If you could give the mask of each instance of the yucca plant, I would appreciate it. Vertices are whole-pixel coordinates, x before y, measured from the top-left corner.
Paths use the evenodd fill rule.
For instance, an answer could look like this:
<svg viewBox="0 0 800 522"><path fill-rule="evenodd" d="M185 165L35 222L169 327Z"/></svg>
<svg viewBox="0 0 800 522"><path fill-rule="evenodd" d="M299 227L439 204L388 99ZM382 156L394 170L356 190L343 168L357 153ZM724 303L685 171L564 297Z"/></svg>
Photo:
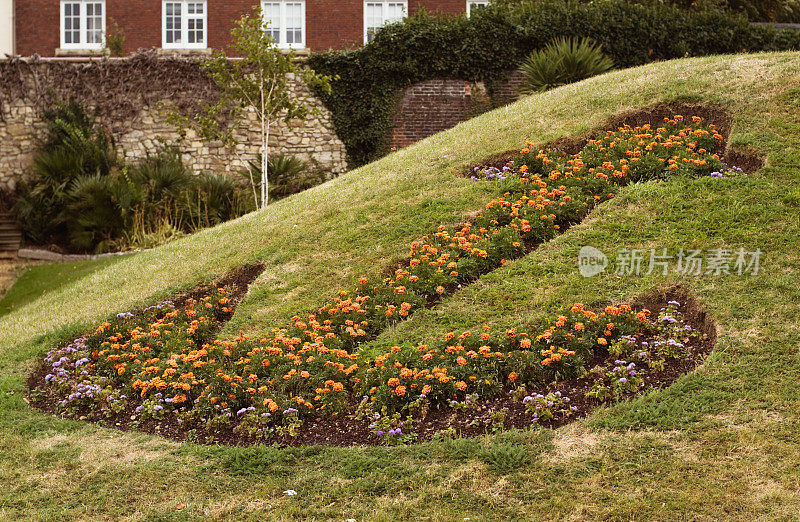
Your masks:
<svg viewBox="0 0 800 522"><path fill-rule="evenodd" d="M524 77L523 82L519 90L521 94L531 94L578 81L607 72L614 67L613 61L603 53L600 45L587 38L579 39L562 37L551 42L543 49L532 52L523 63L520 70Z"/></svg>

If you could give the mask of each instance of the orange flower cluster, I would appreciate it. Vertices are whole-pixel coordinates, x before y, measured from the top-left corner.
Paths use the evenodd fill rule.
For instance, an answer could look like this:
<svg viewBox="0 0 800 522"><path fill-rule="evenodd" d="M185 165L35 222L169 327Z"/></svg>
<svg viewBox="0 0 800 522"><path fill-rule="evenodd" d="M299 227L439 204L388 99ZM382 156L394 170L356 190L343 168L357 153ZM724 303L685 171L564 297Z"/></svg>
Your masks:
<svg viewBox="0 0 800 522"><path fill-rule="evenodd" d="M190 300L178 309L148 311L138 318L102 323L88 339L90 359L81 369L133 390L143 399L160 396L174 408L196 408L205 419L265 412L279 419L282 412L316 415L343 411L350 392L366 395L374 405L397 411L424 395L430 402L443 402L472 393L492 396L512 382L542 381L573 372L593 351L641 328L650 314L646 309L635 313L626 305L612 306L597 314L579 303L557 316L547 329L531 336L512 327L494 334L485 326L478 335L449 333L432 345L397 345L380 355L358 349L390 325L411 315L413 311L457 286L524 254L527 246L555 237L560 229L581 219L593 206L613 197L618 187L629 181L660 176L665 171L682 169L697 173L718 168L719 158L714 153L722 138L716 130L694 118L690 125L677 115L659 127L623 127L589 143L581 154L570 156L554 151L532 152L532 143L522 150L522 166L511 165L494 179L503 182L503 193L490 201L481 214L452 230L442 226L434 233L411 243L408 262L383 279L360 277L355 291L341 291L335 299L303 317L295 315L286 328L274 328L269 335L254 340L243 334L231 340L212 340L215 331L234 311L224 291L198 301Z"/></svg>

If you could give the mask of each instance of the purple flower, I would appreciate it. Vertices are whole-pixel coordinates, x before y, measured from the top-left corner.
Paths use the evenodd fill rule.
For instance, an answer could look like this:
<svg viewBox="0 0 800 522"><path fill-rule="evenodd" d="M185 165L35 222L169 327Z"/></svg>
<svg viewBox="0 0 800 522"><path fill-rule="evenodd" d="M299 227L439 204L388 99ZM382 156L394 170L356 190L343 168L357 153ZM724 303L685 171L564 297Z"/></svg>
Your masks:
<svg viewBox="0 0 800 522"><path fill-rule="evenodd" d="M665 322L673 323L673 324L677 322L677 321L678 320L671 316L666 316L661 320Z"/></svg>
<svg viewBox="0 0 800 522"><path fill-rule="evenodd" d="M525 396L523 400L523 404L527 404L531 402L534 399L530 396Z"/></svg>
<svg viewBox="0 0 800 522"><path fill-rule="evenodd" d="M667 303L670 305L672 305L678 307L680 306L680 303L678 301L672 300Z"/></svg>
<svg viewBox="0 0 800 522"><path fill-rule="evenodd" d="M378 430L376 434L379 437L383 437L385 433L383 430Z"/></svg>
<svg viewBox="0 0 800 522"><path fill-rule="evenodd" d="M619 379L619 383L623 384L627 383L627 378L623 377Z"/></svg>
<svg viewBox="0 0 800 522"><path fill-rule="evenodd" d="M153 411L156 412L160 411L164 409L164 407L160 405L156 405L153 407Z"/></svg>

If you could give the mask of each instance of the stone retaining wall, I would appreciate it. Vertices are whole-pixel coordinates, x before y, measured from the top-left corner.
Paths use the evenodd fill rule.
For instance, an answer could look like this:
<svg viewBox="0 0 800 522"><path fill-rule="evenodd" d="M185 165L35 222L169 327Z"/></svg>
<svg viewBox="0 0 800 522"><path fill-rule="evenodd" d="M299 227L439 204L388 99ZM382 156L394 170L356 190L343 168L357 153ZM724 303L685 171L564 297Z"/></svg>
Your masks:
<svg viewBox="0 0 800 522"><path fill-rule="evenodd" d="M30 176L36 142L33 133L41 123L42 93L55 91L60 99L66 96L62 85L48 85L47 81L57 84L60 73L72 73L84 83L94 78L93 90L74 89L74 95L82 102L97 109L99 123L110 131L123 155L129 159L144 157L147 152L156 150L161 140L177 145L183 152L185 161L197 172L207 170L232 174L244 168L248 160L256 158L259 151L259 130L254 113L249 114L252 125L236 133L240 143L234 153L217 142L203 142L190 132L181 142L176 129L167 122L162 102L190 105L211 92L207 85L198 86L189 77L181 86L180 77L168 79L179 84L166 89L162 83L137 88L153 92L137 92L140 101L134 105L138 110L121 114L106 106L113 97L108 91L127 89L124 74L131 75L133 59L118 59L119 67L107 58L100 67L100 59L68 60L51 59L17 64L26 71L19 75L18 87L10 88L6 85L0 99L0 189L12 189L21 178ZM305 121L297 120L281 124L273 130L270 141L270 153L283 152L318 165L331 178L347 169L345 147L335 133L329 112L303 83L290 78L290 86L296 96L305 100L312 111ZM180 75L190 60L167 59L160 66L167 69L165 75L169 77L169 68L174 66L176 75ZM0 74L13 70L14 65L0 59ZM82 69L70 72L69 67ZM124 97L128 94L121 90L120 95ZM99 70L95 73L91 72L92 67ZM113 77L117 70L120 77ZM62 72L53 74L56 68ZM151 59L146 66L152 67Z"/></svg>

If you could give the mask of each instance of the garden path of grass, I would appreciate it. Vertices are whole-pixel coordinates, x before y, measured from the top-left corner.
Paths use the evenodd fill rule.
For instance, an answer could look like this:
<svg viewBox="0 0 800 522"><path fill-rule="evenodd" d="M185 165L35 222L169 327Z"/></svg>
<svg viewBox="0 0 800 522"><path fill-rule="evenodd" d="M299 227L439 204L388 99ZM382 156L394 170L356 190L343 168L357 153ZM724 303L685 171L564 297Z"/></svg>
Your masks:
<svg viewBox="0 0 800 522"><path fill-rule="evenodd" d="M800 189L800 54L780 53L679 60L616 72L525 99L472 120L340 178L235 221L90 272L53 290L0 318L0 483L0 518L57 519L118 518L136 520L265 519L450 520L543 519L795 519L800 514L800 330L796 319L800 309ZM126 433L35 413L23 401L25 373L47 347L114 313L213 278L242 263L263 260L269 264L225 331L262 331L352 285L358 275L380 272L393 260L402 258L409 242L443 223L457 223L490 197L481 184L454 176L466 166L530 140L539 143L589 130L613 114L656 102L716 102L734 115L730 145L759 151L767 157L765 167L754 175L720 179L683 179L627 186L617 198L595 209L581 225L381 335L377 343L430 339L445 332L477 325L533 324L560 307L579 300L591 306L626 300L656 287L680 283L694 292L718 322L719 346L703 366L668 388L598 412L584 421L555 431L537 430L392 448L227 448L173 443L148 434ZM592 245L612 254L619 248L762 248L762 272L752 277L602 276L584 280L574 264L582 245ZM488 463L512 461L511 472Z"/></svg>

